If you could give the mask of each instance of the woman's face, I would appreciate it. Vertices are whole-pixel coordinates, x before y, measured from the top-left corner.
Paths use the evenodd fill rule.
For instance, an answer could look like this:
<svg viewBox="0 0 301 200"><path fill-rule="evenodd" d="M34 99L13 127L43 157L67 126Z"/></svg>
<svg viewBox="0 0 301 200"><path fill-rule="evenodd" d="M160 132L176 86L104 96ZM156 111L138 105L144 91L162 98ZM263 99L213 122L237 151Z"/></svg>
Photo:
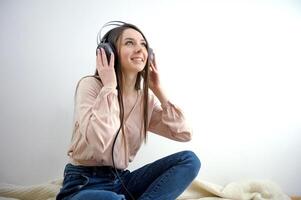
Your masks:
<svg viewBox="0 0 301 200"><path fill-rule="evenodd" d="M124 72L132 72L137 73L143 70L146 64L148 56L148 54L146 46L146 42L141 34L137 31L133 29L129 28L125 30L124 30L121 36L118 45L119 43L119 55L120 59L121 67Z"/></svg>

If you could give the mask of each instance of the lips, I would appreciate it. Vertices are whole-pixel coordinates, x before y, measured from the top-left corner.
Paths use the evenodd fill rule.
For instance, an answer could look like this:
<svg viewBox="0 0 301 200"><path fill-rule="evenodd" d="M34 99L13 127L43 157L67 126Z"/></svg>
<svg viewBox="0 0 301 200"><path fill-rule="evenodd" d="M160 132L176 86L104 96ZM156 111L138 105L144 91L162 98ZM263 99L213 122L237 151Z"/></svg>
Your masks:
<svg viewBox="0 0 301 200"><path fill-rule="evenodd" d="M131 60L133 61L140 62L144 62L144 59L141 57L132 57Z"/></svg>

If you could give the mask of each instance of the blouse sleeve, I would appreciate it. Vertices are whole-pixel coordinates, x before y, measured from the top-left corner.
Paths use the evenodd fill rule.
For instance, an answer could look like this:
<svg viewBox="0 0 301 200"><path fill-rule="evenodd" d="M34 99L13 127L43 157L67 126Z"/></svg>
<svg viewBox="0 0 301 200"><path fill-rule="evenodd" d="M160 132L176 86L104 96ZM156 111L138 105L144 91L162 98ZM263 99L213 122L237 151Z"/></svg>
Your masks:
<svg viewBox="0 0 301 200"><path fill-rule="evenodd" d="M115 134L118 129L120 124L119 119L119 106L117 96L117 92L116 88L102 86L97 79L92 77L88 77L81 80L78 86L76 95L75 104L75 114L78 121L79 126L79 130L86 142L93 147L97 148L100 152L104 152L111 144Z"/></svg>
<svg viewBox="0 0 301 200"><path fill-rule="evenodd" d="M192 131L190 127L189 127L181 110L176 106L170 102L168 101L167 103L163 105L159 105L159 103L154 103L153 111L152 112L149 125L149 129L148 130L159 135L178 141L187 141L191 140Z"/></svg>

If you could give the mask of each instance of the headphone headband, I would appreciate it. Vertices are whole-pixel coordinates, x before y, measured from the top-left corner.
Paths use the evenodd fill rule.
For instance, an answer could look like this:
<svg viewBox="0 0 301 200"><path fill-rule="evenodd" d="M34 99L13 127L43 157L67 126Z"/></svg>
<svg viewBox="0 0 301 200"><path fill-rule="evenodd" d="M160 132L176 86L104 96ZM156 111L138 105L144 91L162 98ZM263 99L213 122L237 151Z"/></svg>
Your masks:
<svg viewBox="0 0 301 200"><path fill-rule="evenodd" d="M103 38L102 37L102 30L106 27L110 26L114 26L119 27L123 25L124 25L128 24L122 21L110 21L106 23L101 27L101 28L97 35L97 45L101 43Z"/></svg>

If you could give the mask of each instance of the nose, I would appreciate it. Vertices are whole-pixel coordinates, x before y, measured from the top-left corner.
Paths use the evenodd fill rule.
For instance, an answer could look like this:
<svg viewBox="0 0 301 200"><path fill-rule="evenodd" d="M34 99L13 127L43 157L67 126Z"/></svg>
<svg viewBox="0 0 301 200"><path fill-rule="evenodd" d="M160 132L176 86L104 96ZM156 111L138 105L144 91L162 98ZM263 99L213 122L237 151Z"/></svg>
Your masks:
<svg viewBox="0 0 301 200"><path fill-rule="evenodd" d="M137 53L142 51L143 45L139 44L137 44L135 48L135 52Z"/></svg>

